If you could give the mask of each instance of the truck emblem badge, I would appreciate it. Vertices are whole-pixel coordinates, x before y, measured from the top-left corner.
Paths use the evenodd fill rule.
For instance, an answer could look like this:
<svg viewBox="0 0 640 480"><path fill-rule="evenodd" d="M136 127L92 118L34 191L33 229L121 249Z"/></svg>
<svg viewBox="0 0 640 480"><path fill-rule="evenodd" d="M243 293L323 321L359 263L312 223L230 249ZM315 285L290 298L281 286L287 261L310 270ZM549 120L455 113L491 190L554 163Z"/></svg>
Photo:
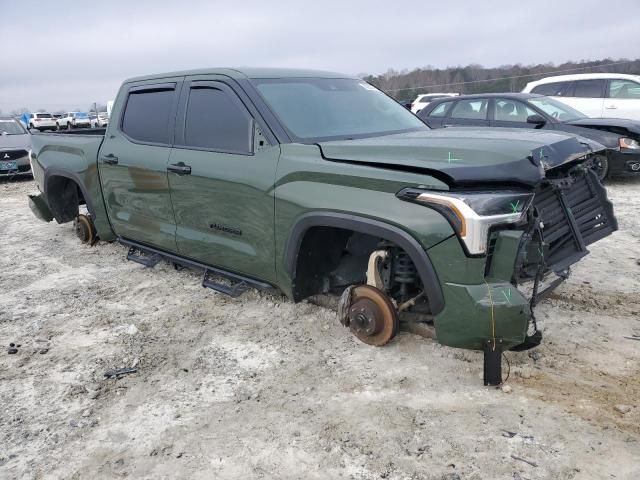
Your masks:
<svg viewBox="0 0 640 480"><path fill-rule="evenodd" d="M10 158L9 154L5 153L3 159L7 159Z"/></svg>

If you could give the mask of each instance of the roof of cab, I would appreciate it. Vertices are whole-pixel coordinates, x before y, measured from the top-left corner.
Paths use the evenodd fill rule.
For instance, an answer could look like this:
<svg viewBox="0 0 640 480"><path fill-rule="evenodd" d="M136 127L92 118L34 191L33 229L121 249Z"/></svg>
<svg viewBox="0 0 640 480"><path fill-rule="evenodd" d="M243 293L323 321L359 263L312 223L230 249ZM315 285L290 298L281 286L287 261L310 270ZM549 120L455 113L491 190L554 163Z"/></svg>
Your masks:
<svg viewBox="0 0 640 480"><path fill-rule="evenodd" d="M358 78L351 75L333 72L317 70L303 69L273 68L209 68L190 70L171 72L147 75L130 78L124 81L124 83L172 77L213 74L224 75L234 78L248 78L252 79L269 78Z"/></svg>

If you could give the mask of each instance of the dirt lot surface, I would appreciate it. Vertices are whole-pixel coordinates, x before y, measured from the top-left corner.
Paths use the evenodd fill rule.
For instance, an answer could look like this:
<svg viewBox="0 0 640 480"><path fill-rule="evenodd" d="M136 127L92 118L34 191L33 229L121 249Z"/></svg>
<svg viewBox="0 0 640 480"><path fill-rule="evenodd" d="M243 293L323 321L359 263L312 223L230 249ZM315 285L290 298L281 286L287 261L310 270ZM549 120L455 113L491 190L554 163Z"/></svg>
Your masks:
<svg viewBox="0 0 640 480"><path fill-rule="evenodd" d="M250 292L235 300L201 287L199 275L162 264L151 270L125 260L125 248L116 244L80 245L69 225L44 224L32 216L25 197L36 189L32 181L0 182L0 478L174 478L213 479L292 478L309 479L640 479L640 340L640 252L640 180L619 180L610 183L609 193L615 205L621 231L591 247L592 253L575 268L571 279L537 309L546 331L544 344L533 351L507 354L512 367L506 389L482 387L481 354L442 347L431 340L403 332L384 349L362 345L338 324L334 312L308 303L295 305L282 298ZM105 371L120 367L136 367L136 372L118 379L105 379ZM7 353L10 342L20 345L16 354Z"/></svg>

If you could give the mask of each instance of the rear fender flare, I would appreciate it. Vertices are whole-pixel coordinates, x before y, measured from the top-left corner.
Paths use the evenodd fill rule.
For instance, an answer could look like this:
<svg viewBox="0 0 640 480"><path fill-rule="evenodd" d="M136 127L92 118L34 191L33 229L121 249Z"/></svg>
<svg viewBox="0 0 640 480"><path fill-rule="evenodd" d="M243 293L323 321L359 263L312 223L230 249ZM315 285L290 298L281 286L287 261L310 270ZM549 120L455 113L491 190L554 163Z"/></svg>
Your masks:
<svg viewBox="0 0 640 480"><path fill-rule="evenodd" d="M354 215L331 212L309 212L299 217L295 222L291 230L285 245L284 259L285 267L291 278L295 279L298 256L302 241L307 231L313 227L333 227L376 236L394 243L404 250L412 259L420 275L433 315L440 313L444 308L444 298L439 279L427 252L415 238L407 232L396 226L380 221Z"/></svg>
<svg viewBox="0 0 640 480"><path fill-rule="evenodd" d="M95 218L95 212L89 195L80 176L73 172L68 171L53 167L50 167L45 170L44 175L43 190L44 196L49 203L48 189L51 178L56 177L63 177L72 180L79 188L85 201L87 208L91 216Z"/></svg>

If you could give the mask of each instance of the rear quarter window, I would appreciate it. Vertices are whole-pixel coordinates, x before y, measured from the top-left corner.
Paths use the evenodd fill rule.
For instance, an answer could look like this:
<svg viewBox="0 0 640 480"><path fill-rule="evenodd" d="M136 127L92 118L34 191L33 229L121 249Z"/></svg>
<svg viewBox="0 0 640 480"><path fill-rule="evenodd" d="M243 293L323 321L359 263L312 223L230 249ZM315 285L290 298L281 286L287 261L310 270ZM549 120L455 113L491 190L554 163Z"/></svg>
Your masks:
<svg viewBox="0 0 640 480"><path fill-rule="evenodd" d="M445 117L450 109L453 102L443 102L435 107L428 115L430 117L434 117L438 118Z"/></svg>
<svg viewBox="0 0 640 480"><path fill-rule="evenodd" d="M121 126L122 131L133 140L145 143L170 144L169 126L170 114L175 93L175 89L152 89L130 92L126 103Z"/></svg>

